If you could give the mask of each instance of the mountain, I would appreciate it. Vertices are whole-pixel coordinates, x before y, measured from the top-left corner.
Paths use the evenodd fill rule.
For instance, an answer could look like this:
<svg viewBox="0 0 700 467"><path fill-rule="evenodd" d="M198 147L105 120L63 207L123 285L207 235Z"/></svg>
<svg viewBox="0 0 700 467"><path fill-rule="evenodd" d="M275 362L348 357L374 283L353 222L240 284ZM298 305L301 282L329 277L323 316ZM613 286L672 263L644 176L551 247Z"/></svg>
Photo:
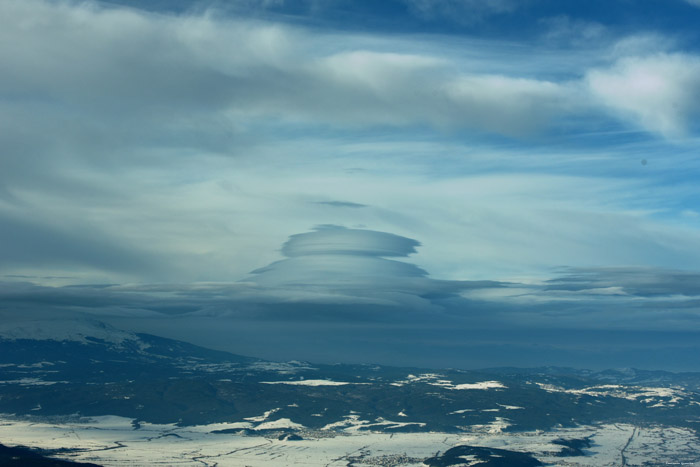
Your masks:
<svg viewBox="0 0 700 467"><path fill-rule="evenodd" d="M433 370L366 365L318 365L300 361L272 362L203 348L170 339L118 330L99 322L64 323L54 327L54 322L37 322L0 330L0 413L11 414L14 420L63 420L116 415L130 421L133 431L151 423L179 427L213 426L207 433L275 439L289 443L299 439L360 433L381 433L510 434L616 424L673 427L694 432L700 428L700 375L630 370L595 372L565 368L501 368L470 371L455 369ZM504 456L496 451L462 449L431 457L427 465L451 465L449 459ZM551 452L584 454L579 441L551 439ZM540 465L515 455L526 465Z"/></svg>

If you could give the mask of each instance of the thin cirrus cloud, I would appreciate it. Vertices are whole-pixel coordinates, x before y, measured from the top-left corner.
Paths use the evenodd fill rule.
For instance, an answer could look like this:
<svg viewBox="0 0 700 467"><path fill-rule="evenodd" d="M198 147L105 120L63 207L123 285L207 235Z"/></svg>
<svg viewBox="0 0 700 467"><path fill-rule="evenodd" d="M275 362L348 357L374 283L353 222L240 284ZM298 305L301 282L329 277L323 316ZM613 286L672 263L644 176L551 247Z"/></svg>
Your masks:
<svg viewBox="0 0 700 467"><path fill-rule="evenodd" d="M365 204L351 202L347 201L323 201L315 203L317 204L329 206L339 208L364 208L369 206Z"/></svg>
<svg viewBox="0 0 700 467"><path fill-rule="evenodd" d="M518 7L518 2L511 0L403 0L413 13L424 19L449 18L460 23L468 24L480 21L489 16L499 14L514 12Z"/></svg>

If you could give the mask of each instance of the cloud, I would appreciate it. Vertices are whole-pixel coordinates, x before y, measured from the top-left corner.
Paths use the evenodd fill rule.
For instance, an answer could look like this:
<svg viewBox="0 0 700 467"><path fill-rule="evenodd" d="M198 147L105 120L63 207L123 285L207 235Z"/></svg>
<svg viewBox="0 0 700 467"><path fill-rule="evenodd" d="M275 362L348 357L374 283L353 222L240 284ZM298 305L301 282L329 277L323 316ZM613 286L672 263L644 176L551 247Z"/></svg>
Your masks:
<svg viewBox="0 0 700 467"><path fill-rule="evenodd" d="M557 276L545 280L521 282L440 280L431 278L425 270L411 263L388 259L392 257L403 258L415 253L418 241L385 232L322 225L309 232L292 235L281 249L286 258L255 270L241 281L180 284L118 284L45 287L17 281L0 283L0 300L8 311L31 316L36 312L50 315L57 312L116 318L200 317L210 319L306 321L311 318L350 323L371 322L382 316L402 326L440 315L444 325L480 329L619 329L683 331L700 329L697 312L700 308L700 272L649 267L608 267L568 268ZM401 317L410 312L410 318Z"/></svg>
<svg viewBox="0 0 700 467"><path fill-rule="evenodd" d="M366 126L374 124L456 126L511 135L520 133L533 114L546 125L551 111L551 83L525 82L520 78L473 72L463 76L449 69L454 65L438 56L383 49L381 38L368 44L365 37L349 35L342 39L284 25L231 19L216 20L209 16L158 16L127 9L100 9L91 5L12 0L0 6L4 23L0 35L3 44L22 44L22 52L9 45L0 48L0 57L8 71L0 79L3 90L16 96L32 96L33 105L83 118L99 113L115 123L111 130L127 129L138 135L139 122L146 122L165 135L191 128L194 119L216 119L268 116L285 119ZM527 114L517 110L526 105ZM498 114L506 116L500 124Z"/></svg>
<svg viewBox="0 0 700 467"><path fill-rule="evenodd" d="M587 21L570 17L566 15L556 15L558 16L547 17L540 20L540 23L544 26L546 30L543 35L545 40L560 43L565 43L569 42L573 44L580 45L594 43L604 38L608 32L606 27L602 24L594 21Z"/></svg>
<svg viewBox="0 0 700 467"><path fill-rule="evenodd" d="M499 14L510 13L514 11L520 6L517 1L509 0L403 0L414 14L421 18L430 20L437 19L448 20L464 24L470 24L478 22L490 16Z"/></svg>
<svg viewBox="0 0 700 467"><path fill-rule="evenodd" d="M669 54L682 47L677 37L675 37L659 33L647 32L640 32L627 35L615 41L610 47L606 55L614 61L625 58L646 57L663 54Z"/></svg>
<svg viewBox="0 0 700 467"><path fill-rule="evenodd" d="M253 317L259 312L264 317L279 305L299 304L284 312L291 321L306 318L305 305L344 306L357 306L356 313L350 308L346 318L362 320L364 315L371 318L376 307L397 312L439 310L443 301L457 298L462 291L504 287L502 283L491 281L452 281L431 279L426 271L413 264L387 259L391 257L406 257L416 252L417 241L390 233L328 225L318 227L310 232L292 235L282 247L282 252L286 258L255 270L245 280L229 283L90 285L43 287L20 282L0 284L0 300L6 303L23 304L22 310L45 304L76 312L112 316L135 316L138 310L144 310L144 316L150 317L154 312L169 316L181 314L224 317L232 314Z"/></svg>
<svg viewBox="0 0 700 467"><path fill-rule="evenodd" d="M45 274L54 271L73 271L81 275L86 269L93 274L116 273L126 278L136 275L149 275L161 269L167 261L155 254L144 251L131 245L124 245L122 241L103 232L84 226L73 224L69 226L61 222L52 222L47 219L38 220L15 214L4 212L0 208L0 263L4 268L40 268Z"/></svg>
<svg viewBox="0 0 700 467"><path fill-rule="evenodd" d="M587 268L567 268L556 277L538 283L520 284L507 289L479 290L465 294L469 299L493 303L499 321L518 327L534 326L540 329L574 329L604 332L609 330L670 333L700 332L700 288L698 284L700 272L692 270L684 271L650 267L591 267Z"/></svg>
<svg viewBox="0 0 700 467"><path fill-rule="evenodd" d="M368 205L358 203L343 201L324 201L322 202L318 202L315 204L325 205L333 207L344 208L361 208L368 207Z"/></svg>
<svg viewBox="0 0 700 467"><path fill-rule="evenodd" d="M700 114L700 57L694 55L663 53L649 56L620 58L611 68L588 71L586 80L592 94L617 113L649 131L658 133L668 138L677 138L686 134L690 128L693 118Z"/></svg>
<svg viewBox="0 0 700 467"><path fill-rule="evenodd" d="M449 96L469 110L462 113L455 112L455 120L498 132L501 127L508 127L511 134L525 134L534 132L543 127L558 114L564 115L567 106L571 104L565 88L553 82L493 75L477 75L475 76L463 76L448 84L446 88Z"/></svg>
<svg viewBox="0 0 700 467"><path fill-rule="evenodd" d="M282 248L282 253L288 257L320 255L353 255L367 257L386 257L407 256L416 252L415 248L421 244L417 241L388 233L368 230L350 229L332 225L316 227L315 232L292 235Z"/></svg>
<svg viewBox="0 0 700 467"><path fill-rule="evenodd" d="M697 272L598 269L574 270L541 284L462 283L430 280L420 271L399 266L375 277L376 262L398 263L374 255L359 257L342 253L336 263L325 261L333 254L313 254L291 265L303 267L299 272L315 282L303 285L299 280L297 294L293 289L290 269L273 264L256 275L260 282L134 285L85 285L69 287L48 287L16 282L0 283L0 295L4 321L15 324L38 320L100 319L119 328L177 338L215 348L271 359L301 358L319 362L374 362L388 364L468 368L511 365L531 366L551 364L593 368L620 366L670 368L668 364L650 358L659 352L673 358L673 370L697 369L697 343L700 323L698 319ZM610 284L624 283L630 292L632 283L643 292L634 298L625 293L611 293ZM334 273L341 268L351 269L343 284ZM354 276L354 267L370 267L367 276ZM503 291L507 294L484 299L480 292ZM548 300L522 301L522 294L537 295ZM664 297L645 294L642 290L659 288ZM368 295L366 281L378 286L375 294ZM674 296L680 290L692 295L681 301ZM435 296L416 295L429 289ZM435 306L425 306L429 299ZM416 290L405 290L411 284Z"/></svg>
<svg viewBox="0 0 700 467"><path fill-rule="evenodd" d="M99 281L141 280L182 281L235 280L256 267L282 259L277 248L290 234L324 223L357 226L432 240L415 256L415 262L439 277L478 279L540 274L554 265L643 264L682 268L697 260L697 240L691 230L677 229L674 199L692 199L692 183L668 185L676 158L660 140L651 145L643 134L635 146L611 146L611 114L636 121L634 114L611 105L619 96L591 98L592 89L578 80L594 62L607 79L614 78L621 55L632 53L630 47L611 57L579 49L537 49L525 55L521 44L477 38L349 32L263 21L216 11L158 14L95 3L9 0L0 3L0 93L0 213L23 226L8 242L0 273L42 276L71 276L83 266L82 279L101 271ZM685 175L699 170L690 157L679 162ZM492 11L508 10L506 3L483 4ZM624 101L639 106L643 100L630 98ZM650 163L639 173L642 156ZM459 8L481 8L468 1ZM424 8L448 8L449 2ZM682 215L687 227L693 217Z"/></svg>
<svg viewBox="0 0 700 467"><path fill-rule="evenodd" d="M429 279L426 271L412 264L386 259L390 257L405 257L415 252L420 244L415 240L389 233L329 225L318 227L312 232L292 235L282 248L282 254L288 258L253 271L248 282L255 288L260 299L267 301L271 297L284 301L324 303L360 303L387 306L401 305L416 308L432 307L435 299L455 296L458 291L473 288L500 287L499 283L484 281L448 281Z"/></svg>
<svg viewBox="0 0 700 467"><path fill-rule="evenodd" d="M607 328L618 331L611 343L639 330L639 347L663 332L697 332L695 274L676 272L700 264L696 201L699 166L694 135L698 90L698 55L680 32L632 30L636 20L625 21L623 28L594 9L588 19L510 1L408 1L387 7L399 16L385 16L369 27L352 19L333 29L349 2L319 5L318 15L303 16L316 4L308 1L286 18L293 6L265 0L244 0L217 10L185 10L182 2L128 3L136 8L77 1L2 0L0 6L0 272L9 280L35 280L46 286L5 284L0 292L3 313L83 314L118 319L154 333L167 328L181 337L194 333L206 345L215 334L230 351L241 342L277 348L279 358L324 339L339 355L362 351L432 356L440 365L511 342L520 351L537 342L552 343L555 355L574 341L583 355ZM547 11L551 43L532 36L537 14ZM473 37L459 34L452 21L475 25ZM578 267L552 278L552 268L564 264ZM517 23L516 30L489 30ZM632 17L649 19L647 9ZM409 10L425 22L405 17Z"/></svg>
<svg viewBox="0 0 700 467"><path fill-rule="evenodd" d="M572 268L561 277L548 281L547 290L557 290L579 292L592 291L619 290L622 294L639 297L676 296L682 296L690 298L700 298L700 273L694 271L672 270L648 267L619 267L617 268Z"/></svg>

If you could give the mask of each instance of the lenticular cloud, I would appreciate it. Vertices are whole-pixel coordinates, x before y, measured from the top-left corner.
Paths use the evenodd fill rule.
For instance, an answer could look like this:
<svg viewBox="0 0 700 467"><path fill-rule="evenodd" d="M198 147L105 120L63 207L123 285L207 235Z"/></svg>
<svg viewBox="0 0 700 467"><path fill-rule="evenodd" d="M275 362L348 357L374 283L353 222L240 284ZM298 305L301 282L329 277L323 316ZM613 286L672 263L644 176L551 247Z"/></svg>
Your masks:
<svg viewBox="0 0 700 467"><path fill-rule="evenodd" d="M288 258L253 271L250 280L262 291L266 291L278 297L282 294L292 301L357 302L389 305L430 304L426 298L452 294L465 286L462 282L429 279L427 272L415 265L386 258L408 256L415 252L420 243L412 239L388 233L361 229L349 229L337 226L322 226L311 232L292 235L282 248L282 253Z"/></svg>
<svg viewBox="0 0 700 467"><path fill-rule="evenodd" d="M319 255L350 255L384 257L392 257L407 256L416 252L415 248L421 244L415 240L393 234L369 230L349 229L338 226L329 225L317 227L314 232L292 235L284 245L282 251L285 256L292 257Z"/></svg>

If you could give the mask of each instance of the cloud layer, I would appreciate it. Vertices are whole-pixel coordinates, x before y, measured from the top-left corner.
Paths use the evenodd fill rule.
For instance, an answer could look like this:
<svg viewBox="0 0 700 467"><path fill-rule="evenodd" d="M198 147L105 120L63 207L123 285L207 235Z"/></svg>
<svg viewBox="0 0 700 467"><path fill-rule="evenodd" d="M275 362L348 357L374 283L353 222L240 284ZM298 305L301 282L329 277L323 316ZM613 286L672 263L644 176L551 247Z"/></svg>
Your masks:
<svg viewBox="0 0 700 467"><path fill-rule="evenodd" d="M426 271L412 264L388 259L386 257L405 257L416 252L417 241L390 233L361 229L351 229L330 225L316 228L313 232L292 235L282 248L282 253L289 258L255 270L250 280L261 300L268 301L274 296L274 300L315 303L372 304L386 306L401 306L419 309L432 308L435 300L455 296L459 291L474 288L500 287L499 283L483 281L449 281L430 279Z"/></svg>
<svg viewBox="0 0 700 467"><path fill-rule="evenodd" d="M0 283L4 322L12 325L39 320L99 319L127 329L180 338L207 346L274 359L305 358L313 361L376 362L388 364L470 367L497 365L564 365L594 368L621 366L697 370L697 339L700 334L700 292L697 286L697 273L646 268L571 270L542 284L435 281L409 264L385 260L377 256L312 254L282 261L296 262L293 269L276 263L254 274L253 281L240 283L207 283L176 285L92 285L52 288L23 283ZM373 275L371 268L385 261L399 267ZM355 267L371 267L368 275L353 275ZM338 273L343 267L352 269L340 280ZM372 290L367 287L368 281L375 281ZM302 277L290 276L297 271ZM672 364L662 362L670 357Z"/></svg>
<svg viewBox="0 0 700 467"><path fill-rule="evenodd" d="M228 2L219 6L176 2L5 0L0 5L0 273L4 279L0 312L19 316L29 312L100 315L146 329L183 334L206 325L196 338L217 334L221 342L264 342L272 328L289 347L321 337L357 347L355 337L376 350L399 353L416 342L443 349L442 357L516 345L518 356L537 338L561 352L584 352L608 330L633 353L652 335L665 347L677 337L687 351L697 327L696 272L700 259L698 131L700 56L696 38L699 11L689 1L651 2L644 9L627 2L543 2L420 0L385 2Z"/></svg>
<svg viewBox="0 0 700 467"><path fill-rule="evenodd" d="M448 262L472 263L481 252L495 252L522 245L508 257L536 268L576 263L579 257L604 258L604 254L565 256L594 218L610 224L609 232L592 232L591 247L627 231L643 251L657 251L657 266L680 267L674 245L692 248L697 236L652 214L663 211L693 212L693 206L668 206L691 195L671 193L668 181L698 169L686 158L665 164L672 147L682 153L693 147L698 107L697 50L673 51L674 41L661 34L642 32L620 38L609 32L588 41L591 48L536 41L526 56L518 44L489 39L337 31L210 10L196 13L159 13L87 3L9 0L0 4L0 57L5 71L0 78L0 159L0 215L11 225L31 225L32 233L5 235L3 273L69 275L107 280L195 280L234 279L254 268L259 255L272 262L276 245L287 236L317 223L362 224L407 235L437 235L435 245L422 250L431 269L457 279L466 270ZM511 11L515 4L500 2L416 2L412 8L438 13L457 8L501 14ZM657 179L624 168L634 160L651 160ZM541 244L560 244L564 259L548 257ZM71 251L94 251L85 237L95 238L104 254L64 254ZM642 135L628 147L618 145L621 133ZM541 219L531 235L518 226L529 218ZM43 251L40 271L32 251ZM618 257L626 265L637 251ZM465 219L479 220L479 230Z"/></svg>
<svg viewBox="0 0 700 467"><path fill-rule="evenodd" d="M587 77L591 91L606 105L620 113L622 117L628 117L635 120L646 130L656 132L671 138L682 136L690 130L690 126L700 112L700 57L694 55L678 54L660 54L642 57L629 57L621 59L608 69L591 71Z"/></svg>
<svg viewBox="0 0 700 467"><path fill-rule="evenodd" d="M32 96L31 102L50 111L71 113L79 118L95 114L117 120L160 121L161 131L187 129L193 118L203 119L206 112L235 123L244 118L263 116L344 125L398 125L430 124L439 127L461 127L516 136L554 124L554 119L583 112L590 100L575 80L554 81L531 70L506 69L486 54L467 60L457 54L441 52L438 44L418 47L409 39L318 33L282 24L216 18L213 14L178 16L148 14L126 9L104 9L88 4L13 1L3 2L3 45L0 54L7 70L0 81L5 95ZM670 134L688 121L698 104L683 98L696 87L693 70L698 58L693 54L627 56L607 69L587 69L592 63L579 63L578 75L591 74L580 83L590 83L591 93L602 101L598 111L606 114L608 106L629 111L631 121L639 120L647 130ZM419 9L463 8L472 11L471 3L427 2ZM666 113L682 102L684 107L673 114L652 118L653 110L664 102ZM499 11L513 6L501 1L484 4ZM633 83L622 94L617 91L624 82ZM638 106L652 106L651 113ZM21 53L13 44L22 43Z"/></svg>

